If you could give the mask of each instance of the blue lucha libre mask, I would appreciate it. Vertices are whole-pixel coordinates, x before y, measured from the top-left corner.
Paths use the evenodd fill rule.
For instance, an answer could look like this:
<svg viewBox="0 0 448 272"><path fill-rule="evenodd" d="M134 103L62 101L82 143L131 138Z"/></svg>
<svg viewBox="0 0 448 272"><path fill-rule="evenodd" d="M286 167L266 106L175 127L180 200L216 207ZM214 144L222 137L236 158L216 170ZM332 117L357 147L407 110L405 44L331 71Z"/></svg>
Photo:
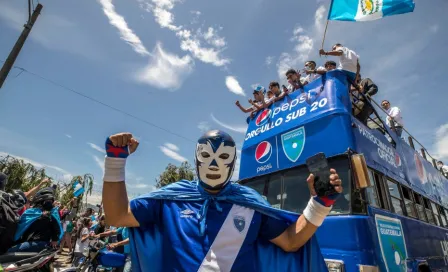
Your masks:
<svg viewBox="0 0 448 272"><path fill-rule="evenodd" d="M231 136L224 132L217 130L213 130L204 134L198 141L195 156L197 175L202 186L207 189L219 189L228 183L233 173L236 159L236 146L234 141Z"/></svg>

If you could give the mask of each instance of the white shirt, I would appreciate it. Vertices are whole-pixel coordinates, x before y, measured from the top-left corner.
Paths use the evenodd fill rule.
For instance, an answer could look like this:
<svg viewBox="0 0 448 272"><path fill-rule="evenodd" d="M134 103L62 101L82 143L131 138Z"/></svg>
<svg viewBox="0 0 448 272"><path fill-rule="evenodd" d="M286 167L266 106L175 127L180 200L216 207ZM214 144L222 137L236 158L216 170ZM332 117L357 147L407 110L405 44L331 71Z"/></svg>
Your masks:
<svg viewBox="0 0 448 272"><path fill-rule="evenodd" d="M263 105L262 102L258 101L255 101L255 105L256 104L260 107L264 106ZM268 97L264 97L264 100L267 105L269 101L269 98ZM258 110L255 106L251 105L253 106L251 107L253 111L257 111Z"/></svg>
<svg viewBox="0 0 448 272"><path fill-rule="evenodd" d="M339 65L338 69L344 70L355 73L357 72L357 65L359 57L354 51L345 47L340 47L336 50L343 53L339 58Z"/></svg>
<svg viewBox="0 0 448 272"><path fill-rule="evenodd" d="M389 115L386 119L386 123L390 128L391 126L390 118L389 116L393 117L394 120L396 124L396 126L402 126L403 128L403 120L402 118L400 109L397 107L390 107L387 111L387 112Z"/></svg>
<svg viewBox="0 0 448 272"><path fill-rule="evenodd" d="M441 169L444 174L448 173L448 165L443 165L441 168Z"/></svg>
<svg viewBox="0 0 448 272"><path fill-rule="evenodd" d="M83 242L81 242L81 240L82 236L90 234L88 228L84 227L81 232L81 234L79 238L77 239L75 247L75 252L78 252L83 253L85 248L86 247L87 247L89 243L89 239L88 238Z"/></svg>
<svg viewBox="0 0 448 272"><path fill-rule="evenodd" d="M310 73L312 74L308 74L305 78L305 82L306 80L309 84L310 83L320 77L321 77L321 75L317 73ZM323 67L321 66L317 68L316 71L325 71L327 70Z"/></svg>

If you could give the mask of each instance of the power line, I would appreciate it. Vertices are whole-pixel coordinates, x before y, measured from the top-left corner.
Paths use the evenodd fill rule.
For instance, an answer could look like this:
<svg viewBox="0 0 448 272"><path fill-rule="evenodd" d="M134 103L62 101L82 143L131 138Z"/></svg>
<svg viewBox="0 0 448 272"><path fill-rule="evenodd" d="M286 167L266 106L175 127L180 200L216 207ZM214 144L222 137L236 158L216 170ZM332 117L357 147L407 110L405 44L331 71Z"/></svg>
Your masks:
<svg viewBox="0 0 448 272"><path fill-rule="evenodd" d="M75 90L71 88L56 82L50 79L30 71L22 67L14 66L13 68L19 69L23 72L30 74L41 79L61 88L74 93L85 98L102 105L108 108L121 113L132 118L144 123L148 125L178 137L191 142L196 142L184 136L160 126L148 121L129 113L103 102L82 93ZM20 75L19 73L16 77ZM0 61L4 62L3 60Z"/></svg>

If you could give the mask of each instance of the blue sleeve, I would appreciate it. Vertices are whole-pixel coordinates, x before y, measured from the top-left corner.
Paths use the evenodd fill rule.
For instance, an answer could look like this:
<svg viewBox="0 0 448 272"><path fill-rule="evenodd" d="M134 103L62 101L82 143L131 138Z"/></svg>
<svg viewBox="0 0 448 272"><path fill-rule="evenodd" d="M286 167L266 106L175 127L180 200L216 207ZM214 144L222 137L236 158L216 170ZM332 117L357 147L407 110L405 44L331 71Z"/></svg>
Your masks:
<svg viewBox="0 0 448 272"><path fill-rule="evenodd" d="M141 227L146 227L160 222L161 214L162 200L140 198L138 199L131 200L130 205L131 211L134 216L139 223Z"/></svg>
<svg viewBox="0 0 448 272"><path fill-rule="evenodd" d="M279 220L269 216L262 214L261 217L261 224L259 233L259 237L264 240L271 240L277 237L281 234L288 228L289 224L283 220Z"/></svg>

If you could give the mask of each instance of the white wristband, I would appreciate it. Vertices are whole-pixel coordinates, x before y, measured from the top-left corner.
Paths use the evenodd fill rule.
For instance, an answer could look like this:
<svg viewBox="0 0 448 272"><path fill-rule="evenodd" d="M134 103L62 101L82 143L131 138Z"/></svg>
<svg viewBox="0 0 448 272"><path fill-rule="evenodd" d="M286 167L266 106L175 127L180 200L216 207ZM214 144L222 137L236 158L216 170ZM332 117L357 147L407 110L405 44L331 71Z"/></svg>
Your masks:
<svg viewBox="0 0 448 272"><path fill-rule="evenodd" d="M318 202L312 197L309 202L307 206L303 212L303 214L308 221L314 225L318 227L321 226L325 218L329 213L330 212L332 207L326 207Z"/></svg>
<svg viewBox="0 0 448 272"><path fill-rule="evenodd" d="M126 159L124 158L119 158L107 157L106 155L104 163L104 172L103 181L106 182L121 182L125 181L125 173Z"/></svg>

